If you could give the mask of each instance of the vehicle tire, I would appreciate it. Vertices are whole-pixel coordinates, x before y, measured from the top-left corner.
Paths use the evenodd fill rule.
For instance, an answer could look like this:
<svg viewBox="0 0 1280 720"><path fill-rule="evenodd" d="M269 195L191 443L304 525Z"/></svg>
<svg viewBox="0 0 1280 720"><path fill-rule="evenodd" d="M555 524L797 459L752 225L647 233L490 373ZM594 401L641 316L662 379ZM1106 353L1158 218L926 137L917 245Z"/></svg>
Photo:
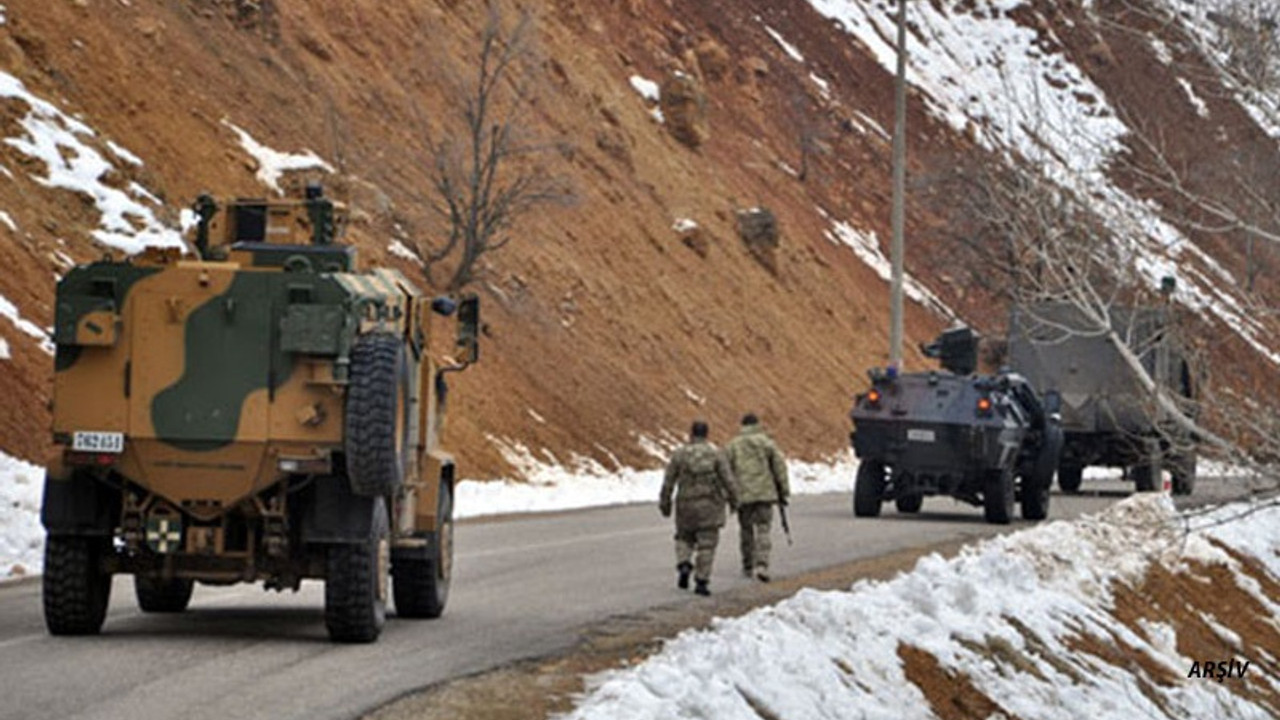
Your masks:
<svg viewBox="0 0 1280 720"><path fill-rule="evenodd" d="M410 406L408 365L404 347L397 336L387 333L374 333L359 337L351 354L350 377L347 390L344 437L347 473L353 494L364 497L386 497L394 494L401 484L405 471L410 444L408 435Z"/></svg>
<svg viewBox="0 0 1280 720"><path fill-rule="evenodd" d="M922 507L923 495L916 493L913 494L901 495L895 498L895 506L899 513L905 513L909 514L918 513Z"/></svg>
<svg viewBox="0 0 1280 720"><path fill-rule="evenodd" d="M447 603L452 572L453 554L453 503L451 486L446 482L441 482L437 507L439 527L429 539L429 545L435 551L431 559L404 559L395 561L392 568L393 578L392 586L396 612L399 617L432 619L440 617Z"/></svg>
<svg viewBox="0 0 1280 720"><path fill-rule="evenodd" d="M1015 495L1014 476L1012 468L988 471L984 489L984 517L988 523L997 524L1009 524L1013 518L1015 501Z"/></svg>
<svg viewBox="0 0 1280 720"><path fill-rule="evenodd" d="M877 460L864 460L859 464L855 484L853 502L854 515L858 517L875 517L880 515L885 485L885 467L883 463Z"/></svg>
<svg viewBox="0 0 1280 720"><path fill-rule="evenodd" d="M330 545L327 552L325 588L325 621L331 640L336 642L367 643L377 639L385 623L388 582L389 550L389 530L386 502L376 498L373 503L372 537L362 542Z"/></svg>
<svg viewBox="0 0 1280 720"><path fill-rule="evenodd" d="M175 578L167 579L150 577L136 574L134 579L135 593L139 607L143 612L154 613L176 613L184 611L188 606L193 593L194 581L189 579Z"/></svg>
<svg viewBox="0 0 1280 720"><path fill-rule="evenodd" d="M1064 463L1059 465L1057 473L1057 482L1059 487L1064 493L1073 494L1079 494L1082 483L1084 467L1080 465Z"/></svg>
<svg viewBox="0 0 1280 720"><path fill-rule="evenodd" d="M1174 495L1185 496L1190 495L1194 492L1197 472L1197 453L1191 452L1186 455L1177 457L1172 461L1172 491Z"/></svg>
<svg viewBox="0 0 1280 720"><path fill-rule="evenodd" d="M1134 482L1136 491L1141 492L1151 492L1157 489L1154 474L1150 465L1137 465L1130 468L1129 473L1131 478Z"/></svg>
<svg viewBox="0 0 1280 720"><path fill-rule="evenodd" d="M46 626L52 635L83 635L98 634L104 622L111 588L111 575L101 569L102 559L110 547L110 540L105 538L49 535L46 540L43 586L43 603Z"/></svg>

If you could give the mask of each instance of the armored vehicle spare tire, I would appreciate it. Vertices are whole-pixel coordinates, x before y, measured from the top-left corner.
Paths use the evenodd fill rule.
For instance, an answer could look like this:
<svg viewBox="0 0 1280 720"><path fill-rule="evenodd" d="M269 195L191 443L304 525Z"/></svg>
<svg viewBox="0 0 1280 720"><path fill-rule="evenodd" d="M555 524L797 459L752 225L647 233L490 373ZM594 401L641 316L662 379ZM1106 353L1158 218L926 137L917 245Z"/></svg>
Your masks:
<svg viewBox="0 0 1280 720"><path fill-rule="evenodd" d="M188 606L193 593L194 582L189 579L175 578L167 579L150 577L140 574L135 576L135 593L140 609L145 612L154 613L175 613L184 611Z"/></svg>
<svg viewBox="0 0 1280 720"><path fill-rule="evenodd" d="M410 408L408 367L403 343L394 334L374 333L360 337L351 353L350 377L346 403L344 448L346 456L347 473L353 494L365 497L384 497L393 494L401 483L407 461L409 417Z"/></svg>
<svg viewBox="0 0 1280 720"><path fill-rule="evenodd" d="M862 460L858 468L855 484L853 502L854 514L858 517L875 517L880 514L885 484L885 468L883 463L877 460Z"/></svg>
<svg viewBox="0 0 1280 720"><path fill-rule="evenodd" d="M102 558L109 548L109 539L94 537L49 535L46 541L43 581L43 602L46 625L50 633L56 635L81 635L98 634L104 622L111 589L111 575L101 570Z"/></svg>
<svg viewBox="0 0 1280 720"><path fill-rule="evenodd" d="M437 505L438 528L427 541L432 557L394 559L392 568L393 580L392 586L396 612L399 617L432 619L441 617L448 599L451 575L453 548L452 490L448 483L441 483Z"/></svg>
<svg viewBox="0 0 1280 720"><path fill-rule="evenodd" d="M1012 468L1007 468L987 471L984 484L984 517L988 523L997 524L1009 524L1013 516L1015 500L1014 474Z"/></svg>

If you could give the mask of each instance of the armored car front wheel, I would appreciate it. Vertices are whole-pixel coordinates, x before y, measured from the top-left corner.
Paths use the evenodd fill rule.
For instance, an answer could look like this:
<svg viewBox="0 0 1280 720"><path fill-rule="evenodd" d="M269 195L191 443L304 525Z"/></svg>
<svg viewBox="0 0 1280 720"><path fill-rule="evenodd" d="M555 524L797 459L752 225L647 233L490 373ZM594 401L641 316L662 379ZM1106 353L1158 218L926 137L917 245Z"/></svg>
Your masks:
<svg viewBox="0 0 1280 720"><path fill-rule="evenodd" d="M46 540L45 563L43 578L43 603L46 625L50 633L56 635L87 635L99 633L105 618L111 587L111 575L102 570L102 558L110 550L109 539L94 537L49 535Z"/></svg>
<svg viewBox="0 0 1280 720"><path fill-rule="evenodd" d="M880 515L886 482L885 477L885 466L881 461L868 459L861 461L857 473L854 490L853 505L854 514L858 517L875 517Z"/></svg>
<svg viewBox="0 0 1280 720"><path fill-rule="evenodd" d="M988 471L984 483L984 517L988 523L997 524L1009 524L1013 518L1015 501L1015 492L1014 475L1012 467Z"/></svg>

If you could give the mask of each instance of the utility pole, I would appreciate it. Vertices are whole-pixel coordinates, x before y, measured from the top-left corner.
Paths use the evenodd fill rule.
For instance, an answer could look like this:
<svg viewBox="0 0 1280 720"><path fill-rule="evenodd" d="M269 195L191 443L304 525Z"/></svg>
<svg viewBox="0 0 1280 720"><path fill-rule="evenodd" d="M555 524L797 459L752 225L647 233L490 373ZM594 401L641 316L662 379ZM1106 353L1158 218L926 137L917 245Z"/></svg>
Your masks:
<svg viewBox="0 0 1280 720"><path fill-rule="evenodd" d="M906 0L898 0L899 10L897 21L897 67L895 93L895 124L893 142L893 203L892 207L890 337L890 366L901 370L903 335L904 229L906 124Z"/></svg>

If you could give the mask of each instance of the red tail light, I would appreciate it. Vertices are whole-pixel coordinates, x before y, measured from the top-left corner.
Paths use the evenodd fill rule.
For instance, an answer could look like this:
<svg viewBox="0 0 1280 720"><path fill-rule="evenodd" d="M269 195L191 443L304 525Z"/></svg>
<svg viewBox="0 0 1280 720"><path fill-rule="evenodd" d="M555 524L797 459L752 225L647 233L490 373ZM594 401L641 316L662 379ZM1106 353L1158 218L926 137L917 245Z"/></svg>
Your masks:
<svg viewBox="0 0 1280 720"><path fill-rule="evenodd" d="M990 398L985 396L979 398L976 405L976 411L978 415L983 416L991 415L992 409L992 402Z"/></svg>

